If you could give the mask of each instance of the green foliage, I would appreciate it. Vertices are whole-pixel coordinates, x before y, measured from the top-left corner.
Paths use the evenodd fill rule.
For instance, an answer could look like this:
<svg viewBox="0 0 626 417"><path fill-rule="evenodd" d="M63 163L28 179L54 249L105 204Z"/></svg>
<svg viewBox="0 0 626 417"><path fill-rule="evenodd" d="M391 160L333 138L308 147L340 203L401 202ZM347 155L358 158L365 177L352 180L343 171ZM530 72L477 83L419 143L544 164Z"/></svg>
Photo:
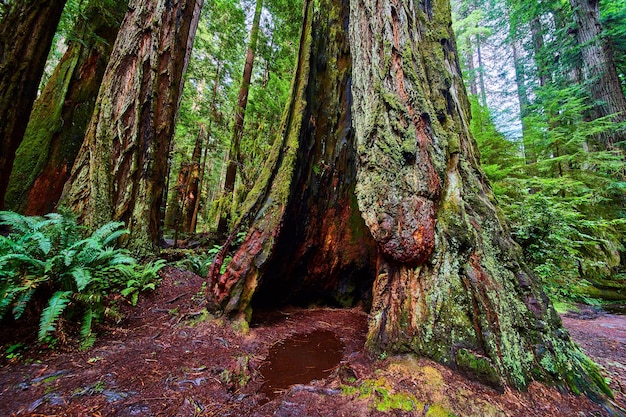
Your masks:
<svg viewBox="0 0 626 417"><path fill-rule="evenodd" d="M219 252L220 246L215 246L207 252L196 252L188 254L182 259L176 263L176 266L190 271L200 276L205 277L207 276L211 263L212 263L216 253Z"/></svg>
<svg viewBox="0 0 626 417"><path fill-rule="evenodd" d="M247 44L246 5L254 11L254 4L228 0L218 0L203 9L186 78L174 143L173 168L170 173L170 184L175 184L180 166L189 161L200 126L204 126L208 137L202 148L208 149L207 160L203 161L204 175L200 192L201 206L198 221L199 229L210 230L216 226L217 213L232 207L232 217L237 217L238 204L232 204L233 195L225 196L220 191L220 176L223 175L224 153L229 149L232 132L233 110L236 106ZM242 201L255 182L266 159L274 139L278 133L284 108L289 94L299 43L302 10L301 1L265 0L246 112L244 129L240 145L238 175L235 201ZM175 210L175 201L171 198L168 202L168 211Z"/></svg>
<svg viewBox="0 0 626 417"><path fill-rule="evenodd" d="M620 269L620 253L624 252L623 240L626 235L626 218L623 209L626 186L623 176L623 156L615 151L596 150L593 144L598 134L617 127L605 119L586 121L581 117L587 109L582 89L578 86L559 88L548 86L537 90L536 102L525 122L525 151L533 155L534 161L525 163L517 145L504 139L491 124L488 112L472 103L473 122L471 127L479 146L484 169L490 179L501 206L510 222L514 238L522 247L525 259L543 281L548 294L556 299L570 299L588 301L587 295L590 284L614 276Z"/></svg>
<svg viewBox="0 0 626 417"><path fill-rule="evenodd" d="M200 276L205 277L208 275L209 269L215 257L221 250L223 246L219 245L214 245L212 248L205 252L201 252L189 253L182 259L176 263L176 266L191 271ZM246 232L239 232L236 236L230 247L229 253L226 255L220 271L221 274L225 273L227 267L235 251L241 244L246 236Z"/></svg>
<svg viewBox="0 0 626 417"><path fill-rule="evenodd" d="M58 325L61 318L71 319L81 313L81 336L84 348L90 346L95 339L92 329L94 323L103 318L107 310L104 303L104 296L111 291L119 291L125 296L130 296L135 305L139 291L154 289L157 272L165 262L159 261L140 267L126 250L115 247L118 238L129 232L123 229L123 223L113 222L104 225L87 237L82 237L83 230L78 226L74 217L68 212L63 211L40 217L29 217L10 212L0 212L0 224L10 227L12 232L7 236L0 236L0 319L11 315L18 320L35 298L46 297L47 303L41 314L38 338L40 342L52 341L54 334L59 333Z"/></svg>
<svg viewBox="0 0 626 417"><path fill-rule="evenodd" d="M152 261L145 265L141 266L135 264L133 265L124 265L119 268L124 274L127 279L125 282L125 288L122 289L120 293L125 297L129 298L132 305L136 306L140 292L155 290L157 284L154 278L158 276L158 271L167 263L161 259L156 261Z"/></svg>

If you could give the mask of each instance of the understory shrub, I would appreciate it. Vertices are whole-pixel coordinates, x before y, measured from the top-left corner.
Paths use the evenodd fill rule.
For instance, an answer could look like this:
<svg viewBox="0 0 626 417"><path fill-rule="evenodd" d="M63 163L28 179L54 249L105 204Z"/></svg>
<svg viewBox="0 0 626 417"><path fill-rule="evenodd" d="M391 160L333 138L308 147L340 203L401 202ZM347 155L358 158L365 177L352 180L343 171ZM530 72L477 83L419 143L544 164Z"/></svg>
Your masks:
<svg viewBox="0 0 626 417"><path fill-rule="evenodd" d="M34 298L45 298L45 307L40 314L38 336L38 341L49 343L64 335L58 325L62 318L70 322L79 322L81 326L80 335L82 348L89 348L95 341L94 324L112 312L104 300L107 295L117 293L130 298L131 304L136 305L139 291L154 289L158 281L158 270L165 265L163 260L139 266L127 250L117 247L118 238L128 233L122 222L109 222L84 238L84 229L78 225L74 216L68 211L48 214L43 217L21 215L13 212L3 211L0 215L0 225L8 226L11 232L8 236L0 236L0 320L11 315L17 320L32 306Z"/></svg>

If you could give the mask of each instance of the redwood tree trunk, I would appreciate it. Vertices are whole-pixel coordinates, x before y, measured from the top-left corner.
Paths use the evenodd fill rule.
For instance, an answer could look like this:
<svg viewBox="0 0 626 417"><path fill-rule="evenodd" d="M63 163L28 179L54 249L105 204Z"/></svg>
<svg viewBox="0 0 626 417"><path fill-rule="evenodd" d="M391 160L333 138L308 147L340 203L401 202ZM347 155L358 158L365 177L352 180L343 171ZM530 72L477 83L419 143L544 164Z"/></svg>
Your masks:
<svg viewBox="0 0 626 417"><path fill-rule="evenodd" d="M218 254L209 274L210 305L238 317L249 317L251 305L302 301L304 294L340 291L344 277L359 277L351 283L370 284L371 272L374 279L368 342L370 349L390 353L407 352L434 359L493 386L525 388L532 379L568 386L600 400L607 387L595 366L573 344L541 288L521 262L521 253L499 215L494 197L481 170L474 142L469 133L469 105L460 75L454 37L451 30L449 1L415 2L408 0L352 0L349 17L341 0L308 1L294 86L283 126L283 133L252 195L247 204L251 228L223 275L218 274L225 252Z"/></svg>
<svg viewBox="0 0 626 417"><path fill-rule="evenodd" d="M250 32L250 38L247 50L242 80L240 87L237 105L235 109L234 123L230 146L228 154L228 163L225 176L223 193L225 199L231 199L232 204L223 204L220 214L217 230L218 235L223 236L227 233L230 219L230 214L236 199L234 193L237 170L241 164L240 151L241 140L243 133L245 116L251 79L260 27L260 20L263 4L263 0L256 0L255 12Z"/></svg>
<svg viewBox="0 0 626 417"><path fill-rule="evenodd" d="M15 0L5 6L6 13L0 22L0 211L5 207L5 195L14 161L16 151L22 141L44 69L46 61L66 0Z"/></svg>
<svg viewBox="0 0 626 417"><path fill-rule="evenodd" d="M594 102L593 119L612 115L615 122L626 122L626 101L616 69L613 58L613 50L609 41L602 36L602 28L599 21L598 0L569 0L574 12L577 25L577 36L581 49L583 60L583 74L589 86L590 95ZM613 149L615 144L626 139L624 128L615 133L603 133L600 137L601 146L605 149Z"/></svg>
<svg viewBox="0 0 626 417"><path fill-rule="evenodd" d="M193 217L197 201L198 201L200 169L201 160L203 145L206 134L204 127L201 126L198 133L192 154L191 160L187 160L181 163L175 188L175 191L169 200L165 220L165 227L175 229L175 245L177 244L179 232L188 233L194 233L191 228L194 223Z"/></svg>
<svg viewBox="0 0 626 417"><path fill-rule="evenodd" d="M359 166L356 192L361 212L379 248L367 345L378 351L415 353L448 365L495 387L512 386L524 389L532 379L570 387L599 398L606 385L595 367L571 341L540 285L521 262L521 251L513 241L497 209L495 199L480 167L475 143L469 133L469 105L460 75L454 37L451 31L449 1L415 2L408 0L388 0L382 8L377 0L353 1L350 19L353 63L354 121L358 143Z"/></svg>
<svg viewBox="0 0 626 417"><path fill-rule="evenodd" d="M18 150L6 197L7 208L30 215L42 215L54 210L84 138L86 129L92 115L101 81L127 5L128 0L118 0L103 7L101 0L91 0L77 26L76 35L81 39L71 41L66 52L35 103L23 141Z"/></svg>
<svg viewBox="0 0 626 417"><path fill-rule="evenodd" d="M307 2L297 67L291 94L284 117L280 136L275 142L267 163L244 205L246 215L241 223L252 222L245 240L222 275L218 273L224 253L219 254L209 275L210 301L214 308L224 310L228 315L249 318L251 304L275 306L285 302L298 304L319 301L335 304L352 304L359 301L372 284L375 248L358 210L354 194L356 171L354 133L352 128L350 76L351 66L347 32L348 6L339 1L323 0L318 8L313 1Z"/></svg>
<svg viewBox="0 0 626 417"><path fill-rule="evenodd" d="M150 254L157 251L162 216L161 209L167 170L167 160L182 88L183 78L198 22L202 0L168 0L150 1L132 0L114 46L112 55L104 76L95 108L85 139L64 190L62 202L73 209L87 226L95 227L112 220L124 221L130 231L128 246L141 254Z"/></svg>

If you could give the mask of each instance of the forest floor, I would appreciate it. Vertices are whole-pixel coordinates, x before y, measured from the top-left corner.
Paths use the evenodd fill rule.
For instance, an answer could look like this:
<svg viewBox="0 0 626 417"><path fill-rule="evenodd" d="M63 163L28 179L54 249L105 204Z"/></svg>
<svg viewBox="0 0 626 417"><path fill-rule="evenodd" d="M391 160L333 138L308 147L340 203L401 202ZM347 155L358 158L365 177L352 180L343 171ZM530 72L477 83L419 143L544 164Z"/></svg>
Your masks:
<svg viewBox="0 0 626 417"><path fill-rule="evenodd" d="M508 390L501 394L477 382L471 381L432 361L407 357L374 356L363 349L367 328L367 315L358 309L342 310L324 308L306 309L286 309L257 316L249 329L235 329L232 323L210 317L203 311L202 278L189 272L167 267L162 270L163 281L158 290L142 298L136 308L124 305L122 322L101 326L96 344L87 351L64 349L16 349L33 341L25 335L37 333L34 329L13 326L0 328L0 343L5 347L0 357L0 416L351 416L482 416L604 416L610 414L586 398L562 393L537 383L531 384L527 393ZM589 355L604 367L607 376L611 376L617 404L626 406L626 317L584 311L563 318L566 327ZM326 370L326 378L268 390L268 357L279 351L285 340L314 332L338 339L340 363ZM305 368L307 357L302 359L298 360ZM10 346L15 347L9 355L5 349Z"/></svg>

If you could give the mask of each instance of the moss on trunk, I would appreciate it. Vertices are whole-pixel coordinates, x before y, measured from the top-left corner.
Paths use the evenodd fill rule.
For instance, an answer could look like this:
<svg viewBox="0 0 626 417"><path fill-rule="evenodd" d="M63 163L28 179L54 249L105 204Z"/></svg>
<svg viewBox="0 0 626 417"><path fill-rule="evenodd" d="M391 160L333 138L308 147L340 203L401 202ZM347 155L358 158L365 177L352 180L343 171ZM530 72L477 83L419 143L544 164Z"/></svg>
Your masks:
<svg viewBox="0 0 626 417"><path fill-rule="evenodd" d="M364 298L371 284L375 259L375 247L360 216L354 195L356 172L355 150L351 113L351 64L347 34L348 6L334 1L307 1L297 68L288 107L285 114L280 139L275 142L269 159L261 175L261 179L249 194L244 219L252 222L245 240L222 275L218 274L220 263L214 264L210 277L210 300L214 307L234 316L249 318L251 304L276 306L285 302L304 304L313 302L352 305Z"/></svg>
<svg viewBox="0 0 626 417"><path fill-rule="evenodd" d="M16 152L22 140L43 73L46 60L66 0L16 0L3 5L4 11L0 25L0 210L4 209L5 196Z"/></svg>
<svg viewBox="0 0 626 417"><path fill-rule="evenodd" d="M86 225L95 227L112 220L124 221L131 232L126 245L140 255L151 255L158 251L162 213L162 202L168 167L167 161L182 89L182 76L187 64L203 0L154 1L148 2L133 0L120 29L102 84L91 121L62 197L62 203L72 208Z"/></svg>
<svg viewBox="0 0 626 417"><path fill-rule="evenodd" d="M362 214L380 249L367 346L377 351L410 352L431 358L499 388L510 385L523 390L534 379L584 392L596 399L610 393L598 370L571 341L558 316L527 267L521 263L521 251L511 238L479 163L476 146L469 132L469 105L461 78L454 37L451 30L449 2L445 0L416 4L410 1L391 0L382 6L378 0L360 0L352 2L351 25L351 43L354 62L354 121L358 139L359 169L356 193Z"/></svg>
<svg viewBox="0 0 626 417"><path fill-rule="evenodd" d="M342 283L368 283L375 278L367 344L372 350L426 356L500 389L508 385L524 390L533 379L584 393L601 402L611 395L596 366L574 345L540 286L521 261L522 253L512 239L481 168L474 141L469 133L469 104L461 78L447 0L415 3L409 0L353 0L350 5L337 0L308 0L306 8L298 65L281 138L276 143L262 177L245 206L249 208L239 225L251 224L248 234L221 276L219 272L233 233L209 272L209 304L239 318L249 318L251 304L310 301L302 295L322 290L341 294Z"/></svg>
<svg viewBox="0 0 626 417"><path fill-rule="evenodd" d="M22 144L18 148L6 198L9 209L31 215L42 215L54 210L84 138L86 129L91 117L102 78L122 19L125 13L127 1L119 0L108 5L105 11L99 1L93 1L86 7L84 15L78 24L76 32L80 39L70 42L67 50L35 103Z"/></svg>

